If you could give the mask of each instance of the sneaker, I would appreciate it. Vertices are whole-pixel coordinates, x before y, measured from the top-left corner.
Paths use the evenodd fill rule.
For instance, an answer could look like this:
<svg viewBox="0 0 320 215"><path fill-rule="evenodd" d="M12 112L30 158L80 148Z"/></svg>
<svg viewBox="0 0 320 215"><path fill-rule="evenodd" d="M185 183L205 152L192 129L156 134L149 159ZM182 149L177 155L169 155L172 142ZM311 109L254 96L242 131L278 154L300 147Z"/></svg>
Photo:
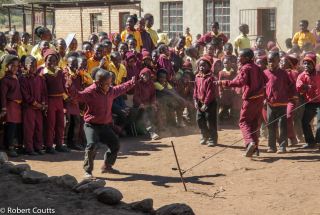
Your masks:
<svg viewBox="0 0 320 215"><path fill-rule="evenodd" d="M202 145L206 145L208 140L207 138L202 137L200 140L200 144Z"/></svg>
<svg viewBox="0 0 320 215"><path fill-rule="evenodd" d="M51 154L55 154L56 152L56 150L52 147L47 147L45 151L46 153Z"/></svg>
<svg viewBox="0 0 320 215"><path fill-rule="evenodd" d="M107 165L104 164L101 168L101 173L105 173L118 174L120 173L120 171L113 168L111 167L113 166Z"/></svg>
<svg viewBox="0 0 320 215"><path fill-rule="evenodd" d="M295 138L293 139L288 139L288 143L289 147L293 147L297 145L298 144L298 140Z"/></svg>
<svg viewBox="0 0 320 215"><path fill-rule="evenodd" d="M10 157L18 157L18 154L14 148L10 148L8 151L7 155Z"/></svg>
<svg viewBox="0 0 320 215"><path fill-rule="evenodd" d="M248 144L246 150L245 156L248 157L252 157L252 156L254 153L256 149L256 146L254 142L252 142Z"/></svg>
<svg viewBox="0 0 320 215"><path fill-rule="evenodd" d="M55 148L56 151L61 152L70 152L70 150L67 146L66 148L66 145L57 145Z"/></svg>
<svg viewBox="0 0 320 215"><path fill-rule="evenodd" d="M32 156L37 156L39 154L34 151L30 151L25 154Z"/></svg>
<svg viewBox="0 0 320 215"><path fill-rule="evenodd" d="M267 149L267 153L276 153L278 151L275 149L270 147Z"/></svg>
<svg viewBox="0 0 320 215"><path fill-rule="evenodd" d="M284 147L280 147L278 151L277 150L277 154L281 154L286 153L286 148Z"/></svg>
<svg viewBox="0 0 320 215"><path fill-rule="evenodd" d="M206 146L210 147L213 147L217 145L213 140L214 139L210 138L208 140L208 145Z"/></svg>
<svg viewBox="0 0 320 215"><path fill-rule="evenodd" d="M84 177L84 179L92 179L93 177L92 173L85 172Z"/></svg>
<svg viewBox="0 0 320 215"><path fill-rule="evenodd" d="M156 140L160 139L160 137L157 133L153 132L150 132L150 136L152 140Z"/></svg>
<svg viewBox="0 0 320 215"><path fill-rule="evenodd" d="M305 144L300 148L305 149L311 149L315 148L315 144L311 144L307 143Z"/></svg>

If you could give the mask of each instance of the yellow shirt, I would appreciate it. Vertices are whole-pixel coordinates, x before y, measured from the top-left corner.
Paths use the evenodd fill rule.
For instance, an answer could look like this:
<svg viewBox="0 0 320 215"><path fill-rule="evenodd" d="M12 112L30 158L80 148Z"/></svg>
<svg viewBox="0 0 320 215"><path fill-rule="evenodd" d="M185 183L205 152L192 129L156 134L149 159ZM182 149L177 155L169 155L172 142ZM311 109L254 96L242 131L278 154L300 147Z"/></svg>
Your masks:
<svg viewBox="0 0 320 215"><path fill-rule="evenodd" d="M154 85L155 89L161 91L166 88L161 84L159 82L155 82ZM172 89L174 88L168 83L167 84L167 89L171 90Z"/></svg>
<svg viewBox="0 0 320 215"><path fill-rule="evenodd" d="M247 48L251 48L250 41L250 39L246 36L242 34L240 35L235 39L234 44L235 49L237 49L241 50Z"/></svg>
<svg viewBox="0 0 320 215"><path fill-rule="evenodd" d="M88 71L91 75L93 69L96 67L99 67L100 63L100 61L97 61L93 58L95 57L92 57L88 59L87 62ZM108 66L110 62L109 62L107 58L106 61L103 66L103 69L108 69Z"/></svg>
<svg viewBox="0 0 320 215"><path fill-rule="evenodd" d="M31 51L31 55L36 58L37 62L37 67L42 66L40 65L44 64L44 59L42 55L41 56L41 51L39 47L39 44L38 44L34 46ZM51 44L49 44L50 49L55 50L55 47Z"/></svg>
<svg viewBox="0 0 320 215"><path fill-rule="evenodd" d="M137 46L136 51L139 52L140 52L141 46L142 48L143 43L140 32L138 31L132 31L124 30L123 32L122 30L121 36L122 42L125 42L127 35L128 34L134 35L132 36L136 39L137 43Z"/></svg>
<svg viewBox="0 0 320 215"><path fill-rule="evenodd" d="M0 79L2 79L5 75L5 69L3 65L0 65ZM6 54L5 52L0 50L0 60L2 56Z"/></svg>
<svg viewBox="0 0 320 215"><path fill-rule="evenodd" d="M316 39L314 35L310 32L309 31L307 32L299 32L295 33L294 38L293 36L292 43L295 44L299 44L297 45L301 48L304 44L309 43L310 43L314 46L316 43Z"/></svg>
<svg viewBox="0 0 320 215"><path fill-rule="evenodd" d="M60 60L58 64L58 68L59 67L63 69L66 67L67 67L67 60L64 58L60 58Z"/></svg>
<svg viewBox="0 0 320 215"><path fill-rule="evenodd" d="M126 67L122 64L121 63L119 68L118 70L112 61L109 65L109 66L108 70L114 73L115 75L115 84L118 85L122 83L123 78L126 78L127 76L127 72Z"/></svg>
<svg viewBox="0 0 320 215"><path fill-rule="evenodd" d="M154 46L156 46L159 39L158 35L156 31L150 28L146 28L146 31L149 33L152 40L154 44Z"/></svg>
<svg viewBox="0 0 320 215"><path fill-rule="evenodd" d="M186 43L185 48L189 48L192 44L192 35L191 34L187 34L185 35L186 41Z"/></svg>
<svg viewBox="0 0 320 215"><path fill-rule="evenodd" d="M167 34L165 33L159 33L158 36L159 38L158 43L160 43L160 42L165 44L168 45L169 44L169 40Z"/></svg>
<svg viewBox="0 0 320 215"><path fill-rule="evenodd" d="M33 49L32 45L29 44L25 45L27 44L22 44L18 46L18 50L17 48L19 58L20 58L25 55L30 55L31 53L32 47Z"/></svg>

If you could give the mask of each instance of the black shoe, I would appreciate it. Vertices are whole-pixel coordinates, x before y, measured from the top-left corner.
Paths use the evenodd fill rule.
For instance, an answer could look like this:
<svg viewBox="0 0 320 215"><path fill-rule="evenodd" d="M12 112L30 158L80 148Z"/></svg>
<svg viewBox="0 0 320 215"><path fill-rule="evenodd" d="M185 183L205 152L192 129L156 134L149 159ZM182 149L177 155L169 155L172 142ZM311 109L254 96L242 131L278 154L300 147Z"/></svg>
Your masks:
<svg viewBox="0 0 320 215"><path fill-rule="evenodd" d="M256 147L254 154L255 152L256 156L260 156L260 150L257 148Z"/></svg>
<svg viewBox="0 0 320 215"><path fill-rule="evenodd" d="M41 150L35 150L35 152L39 155L44 155L45 153Z"/></svg>
<svg viewBox="0 0 320 215"><path fill-rule="evenodd" d="M248 144L246 150L245 156L248 157L252 157L252 156L254 153L256 149L256 146L254 142L252 142Z"/></svg>
<svg viewBox="0 0 320 215"><path fill-rule="evenodd" d="M309 143L305 144L300 148L305 149L311 149L315 148L315 144L307 144Z"/></svg>
<svg viewBox="0 0 320 215"><path fill-rule="evenodd" d="M51 154L55 154L56 152L54 148L52 147L47 147L45 151L46 153Z"/></svg>
<svg viewBox="0 0 320 215"><path fill-rule="evenodd" d="M19 156L15 149L13 148L9 148L7 155L10 157L18 157Z"/></svg>
<svg viewBox="0 0 320 215"><path fill-rule="evenodd" d="M68 148L71 149L78 151L82 151L85 149L81 146L79 145L69 145Z"/></svg>
<svg viewBox="0 0 320 215"><path fill-rule="evenodd" d="M55 147L55 150L59 152L70 152L70 149L67 149L69 148L64 145L59 145Z"/></svg>
<svg viewBox="0 0 320 215"><path fill-rule="evenodd" d="M28 155L33 156L37 156L39 154L34 151L30 151L25 153Z"/></svg>

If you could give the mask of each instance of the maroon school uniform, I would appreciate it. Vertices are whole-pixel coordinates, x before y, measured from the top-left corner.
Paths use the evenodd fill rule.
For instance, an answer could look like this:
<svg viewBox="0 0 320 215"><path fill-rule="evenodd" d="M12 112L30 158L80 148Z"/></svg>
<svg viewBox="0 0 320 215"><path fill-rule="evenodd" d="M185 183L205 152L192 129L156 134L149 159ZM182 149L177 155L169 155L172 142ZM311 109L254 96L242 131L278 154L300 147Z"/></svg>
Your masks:
<svg viewBox="0 0 320 215"><path fill-rule="evenodd" d="M34 150L41 150L43 145L43 119L42 110L36 107L35 104L47 104L47 95L45 82L43 78L38 75L34 75L22 74L19 80L21 89L22 99L23 103L22 104L23 110L22 108L23 114L23 141L27 152L31 152Z"/></svg>
<svg viewBox="0 0 320 215"><path fill-rule="evenodd" d="M13 77L12 75L6 75L1 81L1 90L0 95L2 108L6 108L6 117L5 121L7 122L14 123L21 123L22 119L21 112L21 106L22 98L21 94L19 81L17 77Z"/></svg>
<svg viewBox="0 0 320 215"><path fill-rule="evenodd" d="M288 73L284 70L283 70L279 68L275 70L277 71L271 71L268 69L265 70L264 73L266 77L266 98L269 105L274 107L281 106L287 106L287 104L289 100L292 96L291 95L292 91L294 91L294 85L292 81L290 79Z"/></svg>
<svg viewBox="0 0 320 215"><path fill-rule="evenodd" d="M243 101L241 110L240 115L239 126L244 138L245 144L246 146L251 142L258 144L258 133L254 131L258 130L260 124L259 120L261 117L261 113L263 105L264 96L265 78L264 74L261 72L259 67L251 61L252 62L247 63L240 68L237 75L235 79L226 82L226 86L231 87L242 87L243 93L242 97Z"/></svg>
<svg viewBox="0 0 320 215"><path fill-rule="evenodd" d="M146 105L150 105L155 104L156 98L156 92L153 81L151 80L147 82L145 82L139 81L135 86L134 90L133 101L134 106L140 106L141 104Z"/></svg>
<svg viewBox="0 0 320 215"><path fill-rule="evenodd" d="M57 147L63 145L64 129L64 114L63 107L64 95L66 95L65 86L65 80L64 75L62 70L58 70L53 74L46 72L46 70L43 66L40 71L45 80L47 89L48 99L47 123L46 142L46 146L50 148L55 143Z"/></svg>
<svg viewBox="0 0 320 215"><path fill-rule="evenodd" d="M219 87L220 103L222 106L226 105L228 106L233 104L233 100L234 100L236 94L235 93L234 89L229 87L223 88L224 87ZM229 71L229 72L225 70L220 71L218 75L218 80L233 80L236 76L238 74L231 69L233 71Z"/></svg>
<svg viewBox="0 0 320 215"><path fill-rule="evenodd" d="M215 101L216 97L216 87L214 83L216 80L211 74L207 74L205 75L200 73L198 74L197 75L195 81L195 86L193 96L194 99L202 103L202 104L206 104L208 106L211 102Z"/></svg>
<svg viewBox="0 0 320 215"><path fill-rule="evenodd" d="M84 122L97 125L106 125L112 123L112 112L111 112L113 100L117 97L123 94L134 86L131 80L120 85L114 87L110 87L109 92L105 93L94 83L82 91L78 92L73 88L75 87L70 87L70 91L73 96L80 102L86 103L87 108L84 114Z"/></svg>
<svg viewBox="0 0 320 215"><path fill-rule="evenodd" d="M217 37L218 38L222 39L223 43L223 45L228 42L229 39L222 33L218 33L218 35L215 35L211 32L209 32L205 34L196 42L200 45L205 46L206 44L211 42L213 38Z"/></svg>
<svg viewBox="0 0 320 215"><path fill-rule="evenodd" d="M160 54L158 61L158 69L162 69L160 68L166 69L167 73L167 80L170 82L173 78L175 73L174 72L173 65L172 67L171 59L165 55L164 54Z"/></svg>
<svg viewBox="0 0 320 215"><path fill-rule="evenodd" d="M79 91L83 90L82 78L81 76L74 73L71 73L68 68L65 68L64 73L65 79L71 78L72 82L72 86L73 84L76 90L77 89ZM79 102L76 100L70 97L69 97L65 103L65 107L66 111L67 114L76 115L80 115L80 111Z"/></svg>
<svg viewBox="0 0 320 215"><path fill-rule="evenodd" d="M299 75L297 79L296 86L298 92L302 94L305 98L307 102L312 103L320 103L320 71L315 71L314 73L310 74L307 72L305 71ZM306 86L309 86L308 89L305 89Z"/></svg>

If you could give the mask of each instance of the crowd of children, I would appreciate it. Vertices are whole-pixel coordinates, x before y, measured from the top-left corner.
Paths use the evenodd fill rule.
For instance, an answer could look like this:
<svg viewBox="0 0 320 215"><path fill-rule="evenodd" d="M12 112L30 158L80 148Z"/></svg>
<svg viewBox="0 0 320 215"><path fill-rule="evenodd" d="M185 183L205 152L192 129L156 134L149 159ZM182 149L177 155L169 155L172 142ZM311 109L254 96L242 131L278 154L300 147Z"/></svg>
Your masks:
<svg viewBox="0 0 320 215"><path fill-rule="evenodd" d="M11 31L6 35L0 32L1 119L3 128L3 142L0 149L7 150L9 156L15 157L22 152L31 155L40 155L44 153L68 152L72 149L77 150L85 150L84 168L87 176L91 176L99 141L108 145L104 158L103 172L115 171L112 167L116 160L119 147L118 136L149 134L152 140L160 139L159 132L174 126L179 128L197 123L201 133L200 143L211 147L218 145L218 136L219 124L226 122L238 122L246 147L246 156L250 157L255 153L259 154L259 139L260 135L268 138L269 153L285 153L287 145L295 145L306 140L305 148L313 148L320 140L320 124L314 138L311 121L317 115L319 125L320 111L320 76L316 67L319 56L319 23L312 33L308 31L308 21L302 20L300 24L301 31L295 34L292 40L286 40L288 52L280 51L273 40L267 43L262 36L257 37L252 47L248 37L249 27L245 23L239 26L240 33L233 45L225 35L219 31L219 22L212 23L212 31L200 36L193 43L189 27L185 36L180 35L175 40L173 47L163 42L152 28L154 20L150 13L138 19L134 14L128 17L125 31L109 35L104 32L93 34L78 49L75 37L68 45L62 37L52 41L52 33L45 27L37 27L34 32L40 40L35 46L30 46L30 34ZM305 106L296 110L295 108L306 102ZM258 131L267 124L267 130ZM280 149L275 146L278 140Z"/></svg>

